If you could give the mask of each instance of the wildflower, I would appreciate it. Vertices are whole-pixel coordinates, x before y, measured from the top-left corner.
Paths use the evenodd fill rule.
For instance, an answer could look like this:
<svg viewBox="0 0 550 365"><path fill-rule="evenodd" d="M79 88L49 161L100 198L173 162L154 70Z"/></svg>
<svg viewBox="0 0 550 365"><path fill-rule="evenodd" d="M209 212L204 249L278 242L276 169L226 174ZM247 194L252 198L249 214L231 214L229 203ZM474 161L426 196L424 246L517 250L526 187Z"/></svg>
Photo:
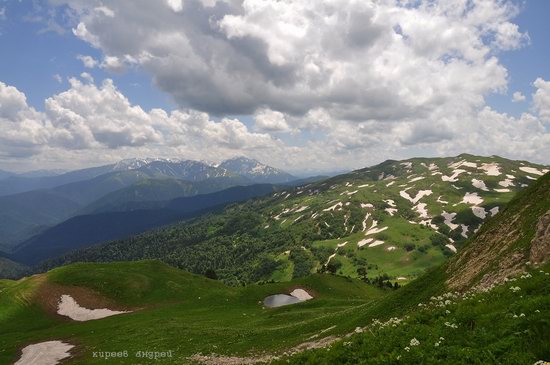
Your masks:
<svg viewBox="0 0 550 365"><path fill-rule="evenodd" d="M408 346L403 349L408 352L410 351L410 349Z"/></svg>
<svg viewBox="0 0 550 365"><path fill-rule="evenodd" d="M525 317L525 314L523 313L521 313L519 317Z"/></svg>
<svg viewBox="0 0 550 365"><path fill-rule="evenodd" d="M438 338L442 341L443 341L446 339L443 337Z"/></svg>
<svg viewBox="0 0 550 365"><path fill-rule="evenodd" d="M414 338L410 340L410 346L417 346L421 343L415 338Z"/></svg>
<svg viewBox="0 0 550 365"><path fill-rule="evenodd" d="M439 347L440 343L439 341L434 344L435 347Z"/></svg>
<svg viewBox="0 0 550 365"><path fill-rule="evenodd" d="M445 311L446 314L450 314L451 312L448 310Z"/></svg>
<svg viewBox="0 0 550 365"><path fill-rule="evenodd" d="M521 289L521 288L517 286L515 287L511 286L513 287L510 287L510 291L511 290L514 292L520 291Z"/></svg>

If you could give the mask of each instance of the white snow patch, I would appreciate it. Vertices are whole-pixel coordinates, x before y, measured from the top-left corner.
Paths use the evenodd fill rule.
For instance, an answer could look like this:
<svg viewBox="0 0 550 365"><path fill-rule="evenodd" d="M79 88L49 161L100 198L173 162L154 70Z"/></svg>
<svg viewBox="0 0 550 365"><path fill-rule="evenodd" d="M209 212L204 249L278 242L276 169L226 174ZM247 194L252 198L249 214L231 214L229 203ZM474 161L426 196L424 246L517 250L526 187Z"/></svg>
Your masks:
<svg viewBox="0 0 550 365"><path fill-rule="evenodd" d="M448 244L444 246L448 248L454 253L458 252L457 251L456 247L452 244Z"/></svg>
<svg viewBox="0 0 550 365"><path fill-rule="evenodd" d="M399 209L393 208L386 208L385 211L391 216L393 216L398 210Z"/></svg>
<svg viewBox="0 0 550 365"><path fill-rule="evenodd" d="M372 228L368 230L365 234L366 236L379 233L384 231L389 228L387 226L385 227L377 228ZM375 220L374 222L376 222ZM374 227L374 223L373 226Z"/></svg>
<svg viewBox="0 0 550 365"><path fill-rule="evenodd" d="M390 199L386 199L388 200L382 200L386 203L391 207L395 207L394 208L396 207L394 200Z"/></svg>
<svg viewBox="0 0 550 365"><path fill-rule="evenodd" d="M378 240L374 241L374 242L369 244L368 247L374 247L384 244L384 241Z"/></svg>
<svg viewBox="0 0 550 365"><path fill-rule="evenodd" d="M526 174L526 178L532 180L537 180L537 179L531 176L527 175Z"/></svg>
<svg viewBox="0 0 550 365"><path fill-rule="evenodd" d="M392 181L385 186L388 187L389 187L395 183L395 181Z"/></svg>
<svg viewBox="0 0 550 365"><path fill-rule="evenodd" d="M475 205L478 205L482 203L483 203L483 199L476 193L471 193L467 192L463 198L464 199L460 202L463 203Z"/></svg>
<svg viewBox="0 0 550 365"><path fill-rule="evenodd" d="M360 203L361 208L374 208L374 205L370 203L365 203L367 204Z"/></svg>
<svg viewBox="0 0 550 365"><path fill-rule="evenodd" d="M407 278L405 277L397 277L397 280L401 280L399 281L403 280L407 280Z"/></svg>
<svg viewBox="0 0 550 365"><path fill-rule="evenodd" d="M449 168L451 168L455 169L459 167L464 166L472 168L477 168L477 164L473 162L470 162L466 160L461 160L459 161L448 165Z"/></svg>
<svg viewBox="0 0 550 365"><path fill-rule="evenodd" d="M29 345L23 348L21 358L13 365L54 365L59 364L60 361L71 356L69 352L75 346L61 341L48 341Z"/></svg>
<svg viewBox="0 0 550 365"><path fill-rule="evenodd" d="M399 163L403 166L408 169L412 168L412 162L401 162L403 163Z"/></svg>
<svg viewBox="0 0 550 365"><path fill-rule="evenodd" d="M362 184L364 185L359 185L358 188L361 188L368 187L371 185L367 184Z"/></svg>
<svg viewBox="0 0 550 365"><path fill-rule="evenodd" d="M425 179L425 177L421 176L419 177L414 178L410 180L409 179L409 183L410 183L422 180L423 179Z"/></svg>
<svg viewBox="0 0 550 365"><path fill-rule="evenodd" d="M347 241L345 241L345 242L337 244L337 246L338 248L343 247L349 242Z"/></svg>
<svg viewBox="0 0 550 365"><path fill-rule="evenodd" d="M433 193L432 190L420 190L414 198L413 198L408 194L407 190L411 189L407 187L407 189L400 191L400 196L408 200L414 204L416 204L419 200L425 196L429 196Z"/></svg>
<svg viewBox="0 0 550 365"><path fill-rule="evenodd" d="M398 248L394 246L390 246L385 249L388 251L392 251L397 249Z"/></svg>
<svg viewBox="0 0 550 365"><path fill-rule="evenodd" d="M496 163L484 163L478 169L485 171L485 174L489 176L497 176L501 174L499 165Z"/></svg>
<svg viewBox="0 0 550 365"><path fill-rule="evenodd" d="M428 167L429 170L434 171L432 170L437 170L438 168L438 166L433 163L431 163Z"/></svg>
<svg viewBox="0 0 550 365"><path fill-rule="evenodd" d="M294 297L295 297L301 301L306 301L314 298L309 294L309 293L302 289L295 289L289 294Z"/></svg>
<svg viewBox="0 0 550 365"><path fill-rule="evenodd" d="M301 213L300 212L304 211L310 207L308 206L302 206L298 208L294 211L297 213Z"/></svg>
<svg viewBox="0 0 550 365"><path fill-rule="evenodd" d="M353 191L345 191L340 194L340 195L344 195L345 194L349 196L356 194L359 191L357 190Z"/></svg>
<svg viewBox="0 0 550 365"><path fill-rule="evenodd" d="M506 188L507 187L516 185L510 180L512 179L506 179L504 180L499 182L498 184L501 186Z"/></svg>
<svg viewBox="0 0 550 365"><path fill-rule="evenodd" d="M458 224L453 223L453 221L457 213L448 213L444 211L443 212L441 215L444 217L444 223L452 230L458 228Z"/></svg>
<svg viewBox="0 0 550 365"><path fill-rule="evenodd" d="M332 254L328 257L328 258L325 264L325 266L328 265L328 264L332 258L334 258L336 255L336 253Z"/></svg>
<svg viewBox="0 0 550 365"><path fill-rule="evenodd" d="M469 229L469 227L467 225L461 224L462 232L461 231L461 236L465 238L468 238L467 234Z"/></svg>
<svg viewBox="0 0 550 365"><path fill-rule="evenodd" d="M435 224L433 224L431 219L426 219L419 222L420 224L431 228L435 230L439 229L438 228Z"/></svg>
<svg viewBox="0 0 550 365"><path fill-rule="evenodd" d="M458 181L457 177L462 173L466 172L466 170L460 169L456 169L452 172L454 173L450 176L442 175L441 177L442 181L450 182L454 182Z"/></svg>
<svg viewBox="0 0 550 365"><path fill-rule="evenodd" d="M497 206L494 207L490 209L491 216L494 216L499 213L499 207Z"/></svg>
<svg viewBox="0 0 550 365"><path fill-rule="evenodd" d="M504 193L512 191L511 190L507 188L502 188L504 189L495 189L493 190L500 193Z"/></svg>
<svg viewBox="0 0 550 365"><path fill-rule="evenodd" d="M86 321L104 318L120 314L128 313L128 311L115 311L104 308L105 309L89 309L81 307L70 295L62 295L58 307L57 313L61 315L66 316L76 321Z"/></svg>
<svg viewBox="0 0 550 365"><path fill-rule="evenodd" d="M359 241L358 240L357 246L360 247L361 247L373 241L375 239L371 238L365 238L367 239L363 239Z"/></svg>
<svg viewBox="0 0 550 365"><path fill-rule="evenodd" d="M541 170L531 167L527 167L522 166L522 167L518 168L522 171L527 173L541 176L545 174L545 173L549 171L547 169Z"/></svg>
<svg viewBox="0 0 550 365"><path fill-rule="evenodd" d="M486 185L484 181L483 180L473 179L472 180L472 185L477 188L484 191L489 191L489 190Z"/></svg>
<svg viewBox="0 0 550 365"><path fill-rule="evenodd" d="M429 218L429 217L427 209L426 210L427 204L425 203L420 203L413 207L413 209L420 215L421 218Z"/></svg>
<svg viewBox="0 0 550 365"><path fill-rule="evenodd" d="M485 219L487 214L487 213L483 207L476 206L472 206L471 208L474 215L482 219Z"/></svg>
<svg viewBox="0 0 550 365"><path fill-rule="evenodd" d="M442 200L441 201L442 196L439 196L436 201L442 204L447 204L450 202Z"/></svg>
<svg viewBox="0 0 550 365"><path fill-rule="evenodd" d="M367 227L366 224L367 226L367 221L370 215L371 214L367 213L362 223L363 231L366 231Z"/></svg>
<svg viewBox="0 0 550 365"><path fill-rule="evenodd" d="M325 211L333 211L337 209L337 208L341 208L343 205L343 203L341 202L339 202L337 203L332 206L322 210Z"/></svg>

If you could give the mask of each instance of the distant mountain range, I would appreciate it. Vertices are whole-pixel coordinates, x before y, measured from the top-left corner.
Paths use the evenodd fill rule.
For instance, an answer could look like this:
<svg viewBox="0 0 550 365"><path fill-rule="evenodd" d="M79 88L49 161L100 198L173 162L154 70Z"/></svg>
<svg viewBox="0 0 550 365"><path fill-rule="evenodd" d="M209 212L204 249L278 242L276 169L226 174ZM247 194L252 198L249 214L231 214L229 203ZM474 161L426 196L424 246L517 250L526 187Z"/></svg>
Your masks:
<svg viewBox="0 0 550 365"><path fill-rule="evenodd" d="M202 274L207 270L215 270L220 278L228 283L248 283L260 280L286 281L318 271L328 271L355 277L368 273L369 278L386 277L403 282L407 282L459 252L467 240L475 234L483 222L497 216L514 196L549 171L547 167L523 161L514 161L495 156L487 157L464 154L447 158L416 158L400 161L389 160L374 166L324 180L286 188L255 200L231 206L222 211L205 216L191 222L182 222L134 237L113 241L67 254L50 262L47 267L78 261L126 261L155 258L192 272Z"/></svg>
<svg viewBox="0 0 550 365"><path fill-rule="evenodd" d="M149 209L140 209L129 211L110 211L87 215L79 215L49 229L18 246L11 258L27 265L33 265L43 260L56 257L73 250L86 247L100 242L122 238L137 234L153 228L191 218L211 211L220 209L229 204L243 201L273 193L283 188L268 184L257 184L248 186L237 186L213 193L179 198L164 202L156 202L157 208Z"/></svg>
<svg viewBox="0 0 550 365"><path fill-rule="evenodd" d="M68 172L54 176L27 177L6 173L6 177L0 180L0 248L7 250L41 232L74 216L101 212L156 208L163 205L155 203L171 200L180 197L211 193L234 186L243 186L261 183L286 183L296 179L291 175L253 160L242 157L225 161L218 165L198 161L166 159L127 159L114 164Z"/></svg>

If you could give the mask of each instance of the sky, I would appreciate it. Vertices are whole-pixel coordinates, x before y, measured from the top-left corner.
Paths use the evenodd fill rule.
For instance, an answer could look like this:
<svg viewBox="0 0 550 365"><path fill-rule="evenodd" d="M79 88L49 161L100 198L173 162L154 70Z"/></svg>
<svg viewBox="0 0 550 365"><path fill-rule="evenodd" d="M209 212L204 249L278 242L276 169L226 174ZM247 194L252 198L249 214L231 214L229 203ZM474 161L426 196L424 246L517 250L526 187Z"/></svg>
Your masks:
<svg viewBox="0 0 550 365"><path fill-rule="evenodd" d="M550 2L543 0L323 0L127 0L0 0L0 170L21 171L40 169L74 169L136 157L159 157L215 161L243 155L289 171L304 173L352 169L372 165L387 159L456 155L463 153L500 156L550 164L550 21Z"/></svg>

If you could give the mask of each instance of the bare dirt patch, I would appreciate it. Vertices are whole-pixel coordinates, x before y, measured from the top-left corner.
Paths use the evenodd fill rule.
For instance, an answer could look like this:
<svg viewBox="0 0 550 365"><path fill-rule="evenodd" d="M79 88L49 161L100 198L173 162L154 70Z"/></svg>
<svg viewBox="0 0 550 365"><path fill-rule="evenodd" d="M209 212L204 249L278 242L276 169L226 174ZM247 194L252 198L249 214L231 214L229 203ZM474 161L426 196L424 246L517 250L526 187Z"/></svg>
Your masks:
<svg viewBox="0 0 550 365"><path fill-rule="evenodd" d="M35 294L34 301L36 302L44 308L46 312L58 318L62 318L69 321L70 319L57 313L60 300L62 295L69 295L77 301L77 303L83 307L90 309L99 309L108 308L115 311L128 311L133 309L121 305L105 297L91 289L74 286L65 286L49 282L44 282L39 288Z"/></svg>

